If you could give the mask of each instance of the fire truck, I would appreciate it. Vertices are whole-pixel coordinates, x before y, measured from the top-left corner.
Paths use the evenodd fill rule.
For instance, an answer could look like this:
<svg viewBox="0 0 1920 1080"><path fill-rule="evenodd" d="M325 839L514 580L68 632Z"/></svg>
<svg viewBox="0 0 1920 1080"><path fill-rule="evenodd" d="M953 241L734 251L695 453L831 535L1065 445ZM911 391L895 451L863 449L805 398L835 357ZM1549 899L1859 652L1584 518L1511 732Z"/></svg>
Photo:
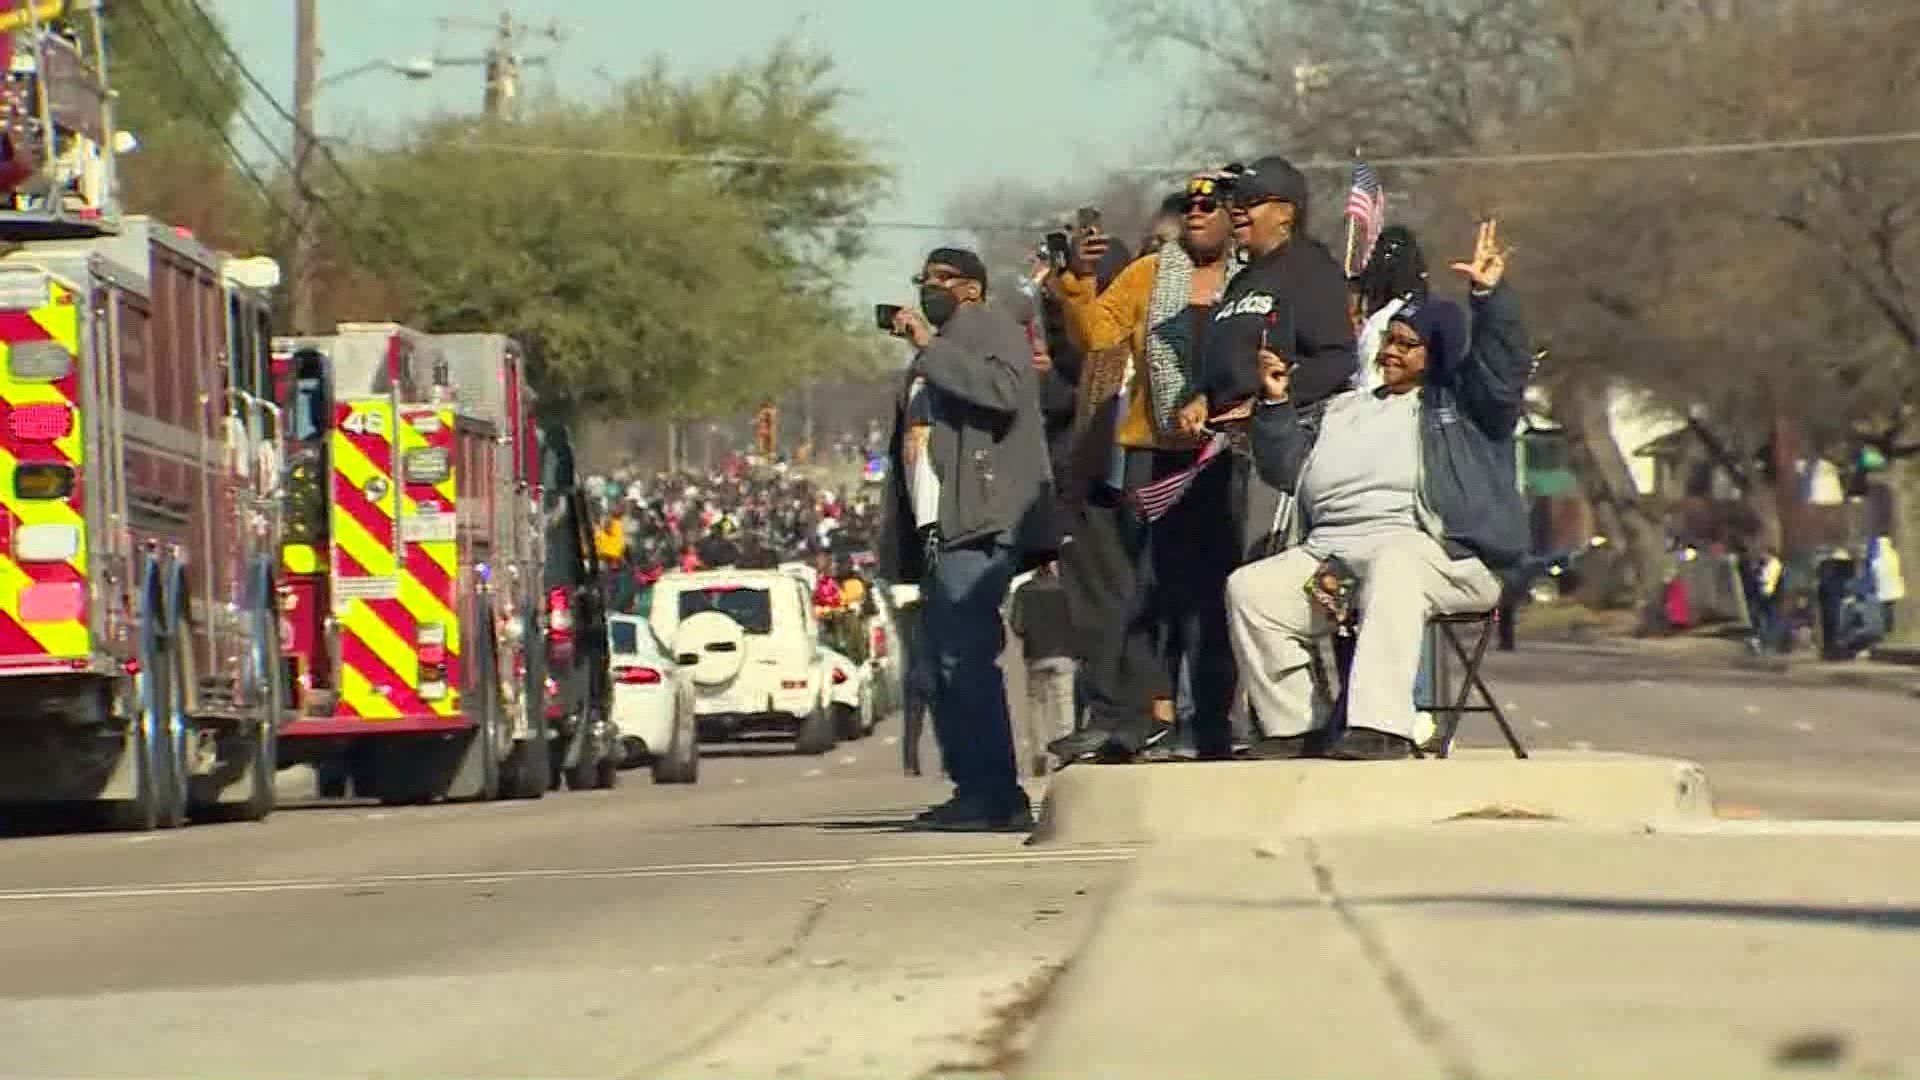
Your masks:
<svg viewBox="0 0 1920 1080"><path fill-rule="evenodd" d="M550 787L550 754L542 712L529 708L529 644L536 639L537 521L533 491L514 487L524 457L512 419L524 395L517 371L495 373L497 396L480 395L459 376L442 341L395 324L351 323L322 338L277 340L274 361L288 428L288 472L280 607L296 714L280 733L281 764L311 763L323 772L323 794L343 794L329 777L347 778L355 792L397 804L453 799L537 798Z"/></svg>
<svg viewBox="0 0 1920 1080"><path fill-rule="evenodd" d="M147 219L127 218L104 237L21 241L0 264L0 686L0 709L13 736L0 756L0 800L107 802L121 825L139 829L180 825L194 811L263 818L273 805L278 708L272 566L278 479L269 467L275 433L263 335L264 293L223 275L221 259L184 232Z"/></svg>

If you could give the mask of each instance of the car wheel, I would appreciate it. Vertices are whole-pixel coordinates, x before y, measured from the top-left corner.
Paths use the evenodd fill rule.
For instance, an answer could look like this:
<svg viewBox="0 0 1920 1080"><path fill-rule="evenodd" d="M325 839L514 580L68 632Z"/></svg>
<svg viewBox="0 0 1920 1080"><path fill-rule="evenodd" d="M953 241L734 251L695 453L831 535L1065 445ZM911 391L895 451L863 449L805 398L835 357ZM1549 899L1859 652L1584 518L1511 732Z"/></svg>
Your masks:
<svg viewBox="0 0 1920 1080"><path fill-rule="evenodd" d="M669 753L657 756L653 764L652 777L656 784L697 783L700 757L694 722L690 718L678 726Z"/></svg>
<svg viewBox="0 0 1920 1080"><path fill-rule="evenodd" d="M843 742L856 741L864 737L863 722L857 710L842 703L834 703L829 709L836 738Z"/></svg>
<svg viewBox="0 0 1920 1080"><path fill-rule="evenodd" d="M836 731L833 714L829 710L817 708L801 722L796 739L795 749L798 754L815 756L827 753L837 744Z"/></svg>

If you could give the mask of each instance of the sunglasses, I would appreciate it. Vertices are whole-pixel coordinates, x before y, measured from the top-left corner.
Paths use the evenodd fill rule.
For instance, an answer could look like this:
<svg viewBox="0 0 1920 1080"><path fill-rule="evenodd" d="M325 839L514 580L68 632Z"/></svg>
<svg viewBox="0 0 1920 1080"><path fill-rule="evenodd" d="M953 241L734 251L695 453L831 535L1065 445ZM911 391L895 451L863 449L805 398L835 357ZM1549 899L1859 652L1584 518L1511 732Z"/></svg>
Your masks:
<svg viewBox="0 0 1920 1080"><path fill-rule="evenodd" d="M1188 197L1183 206L1183 212L1190 213L1211 214L1221 209L1225 208L1226 204L1221 200L1207 196Z"/></svg>

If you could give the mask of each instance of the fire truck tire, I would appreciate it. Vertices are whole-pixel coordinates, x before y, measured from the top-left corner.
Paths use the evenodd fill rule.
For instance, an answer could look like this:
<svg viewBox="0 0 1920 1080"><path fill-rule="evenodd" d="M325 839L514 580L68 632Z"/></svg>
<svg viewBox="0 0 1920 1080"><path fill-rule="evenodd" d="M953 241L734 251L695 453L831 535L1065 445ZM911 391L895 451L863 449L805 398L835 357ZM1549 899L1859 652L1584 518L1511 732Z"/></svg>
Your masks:
<svg viewBox="0 0 1920 1080"><path fill-rule="evenodd" d="M507 799L537 799L542 797L551 786L552 755L549 745L549 724L542 701L530 699L528 703L530 732L526 739L516 742L503 769L502 792Z"/></svg>
<svg viewBox="0 0 1920 1080"><path fill-rule="evenodd" d="M172 670L166 633L160 623L158 575L150 573L142 618L139 674L134 676L126 752L131 755L134 777L134 797L111 804L109 813L112 826L132 832L179 826L186 817L186 787L174 755Z"/></svg>
<svg viewBox="0 0 1920 1080"><path fill-rule="evenodd" d="M489 632L480 638L476 670L470 684L474 689L466 699L472 714L473 727L465 749L465 760L458 763L453 782L464 780L476 786L454 794L458 798L480 802L493 801L501 797L503 760L506 756L501 747L503 704L500 699L496 645ZM479 625L490 626L490 620Z"/></svg>
<svg viewBox="0 0 1920 1080"><path fill-rule="evenodd" d="M589 704L583 711L575 737L578 744L578 752L572 764L566 768L564 779L570 789L576 791L594 790L614 786L604 781L603 763L611 761L617 774L618 759L615 747L607 745L612 741L608 737L604 711L598 704Z"/></svg>
<svg viewBox="0 0 1920 1080"><path fill-rule="evenodd" d="M801 722L794 749L798 754L812 756L822 755L832 750L836 744L835 718L830 710L818 707Z"/></svg>
<svg viewBox="0 0 1920 1080"><path fill-rule="evenodd" d="M237 816L243 821L264 821L276 806L276 779L278 767L277 735L283 713L282 646L279 638L277 614L269 609L256 612L255 632L262 644L257 651L262 669L259 687L261 710L255 724L248 765L249 783L247 799L236 807Z"/></svg>

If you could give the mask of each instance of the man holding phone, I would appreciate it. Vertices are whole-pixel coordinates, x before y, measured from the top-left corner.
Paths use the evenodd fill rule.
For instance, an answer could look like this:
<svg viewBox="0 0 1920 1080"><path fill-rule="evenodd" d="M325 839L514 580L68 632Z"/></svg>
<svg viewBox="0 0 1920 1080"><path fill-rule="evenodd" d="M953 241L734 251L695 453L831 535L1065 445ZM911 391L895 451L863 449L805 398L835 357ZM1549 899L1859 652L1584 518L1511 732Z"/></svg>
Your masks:
<svg viewBox="0 0 1920 1080"><path fill-rule="evenodd" d="M896 310L891 330L917 349L896 415L880 554L884 579L922 586L923 622L936 737L955 787L954 798L918 816L917 826L944 831L1023 831L1032 827L1032 808L1018 780L1001 656L1003 640L1001 609L1011 581L1027 558L1046 558L1045 503L1050 487L1048 459L1031 379L1032 351L1025 332L1011 318L986 306L987 270L977 255L964 249L942 248L931 252L914 283L920 291L920 310Z"/></svg>

